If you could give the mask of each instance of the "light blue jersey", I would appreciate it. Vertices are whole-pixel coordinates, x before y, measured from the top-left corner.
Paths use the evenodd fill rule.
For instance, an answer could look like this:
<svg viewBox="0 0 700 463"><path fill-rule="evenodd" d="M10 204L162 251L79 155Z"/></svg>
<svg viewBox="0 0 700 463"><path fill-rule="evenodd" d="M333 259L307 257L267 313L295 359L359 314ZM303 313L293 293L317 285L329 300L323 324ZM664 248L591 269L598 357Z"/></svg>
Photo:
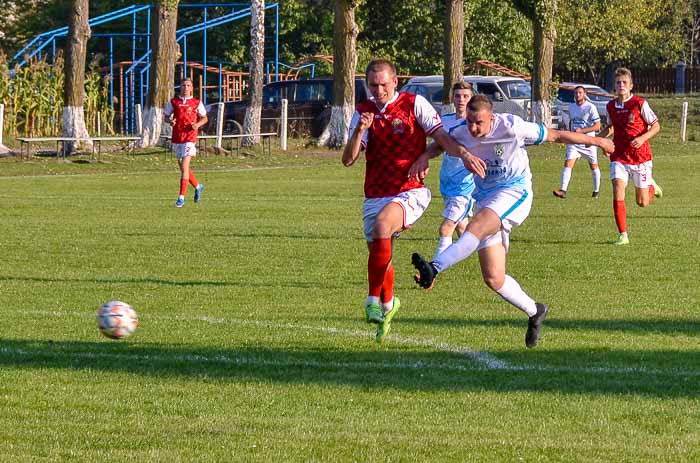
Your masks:
<svg viewBox="0 0 700 463"><path fill-rule="evenodd" d="M470 197L474 189L474 178L472 173L465 168L461 158L452 156L445 152L443 154L440 172L440 191L442 195L447 197L464 196ZM443 127L449 134L458 127L466 124L465 119L457 118L456 113L453 113L442 116Z"/></svg>
<svg viewBox="0 0 700 463"><path fill-rule="evenodd" d="M483 160L486 165L486 178L474 177L476 189L474 196L477 201L503 188L521 188L525 190L531 190L531 174L527 152L525 145L541 144L546 138L547 133L544 125L527 122L515 115L494 113L492 130L487 136L478 138L471 135L467 128L466 124L456 127L449 133L472 154Z"/></svg>

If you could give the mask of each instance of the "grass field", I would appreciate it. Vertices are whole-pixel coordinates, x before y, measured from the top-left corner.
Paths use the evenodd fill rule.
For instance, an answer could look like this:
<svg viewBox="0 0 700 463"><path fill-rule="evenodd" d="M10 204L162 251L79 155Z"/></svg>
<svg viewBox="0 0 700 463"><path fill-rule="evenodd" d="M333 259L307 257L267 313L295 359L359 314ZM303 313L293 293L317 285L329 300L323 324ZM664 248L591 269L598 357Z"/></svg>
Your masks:
<svg viewBox="0 0 700 463"><path fill-rule="evenodd" d="M373 343L374 330L363 322L362 306L366 293L366 249L361 230L363 166L342 167L335 152L235 159L216 157L198 159L194 167L206 187L201 205L189 201L182 210L173 207L179 181L175 161L156 154L106 156L108 163L0 160L2 265L0 272L0 306L4 321L0 345L0 461L242 461L248 462L293 461L552 461L581 462L700 461L700 308L697 283L700 234L699 143L679 144L668 134L655 142L655 174L666 196L645 210L634 206L632 189L627 192L631 246L616 248L607 243L615 237L607 162L603 162L602 198L590 199L590 172L581 162L575 169L567 200L552 198L563 160L563 146L538 147L530 150L536 200L529 219L513 233L509 270L529 293L552 307L538 348L524 349L525 316L495 296L482 284L476 259L471 258L442 275L434 291L422 292L412 281L411 252L433 253L440 219L440 201L396 244L396 290L403 307L384 346ZM140 327L130 339L117 342L101 337L95 326L96 309L111 298L130 302L140 315ZM437 162L428 183L437 192Z"/></svg>

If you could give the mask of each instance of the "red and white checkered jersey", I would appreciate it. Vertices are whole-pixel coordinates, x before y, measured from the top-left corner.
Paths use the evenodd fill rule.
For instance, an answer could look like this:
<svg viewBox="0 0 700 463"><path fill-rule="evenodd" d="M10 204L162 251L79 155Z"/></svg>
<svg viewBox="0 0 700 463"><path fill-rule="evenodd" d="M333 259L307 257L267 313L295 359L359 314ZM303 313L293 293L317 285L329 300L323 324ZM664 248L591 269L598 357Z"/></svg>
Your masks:
<svg viewBox="0 0 700 463"><path fill-rule="evenodd" d="M172 143L179 144L188 142L195 143L197 139L197 131L191 128L191 125L197 121L199 116L206 116L206 110L203 104L197 98L184 98L179 96L170 100L164 111L166 117L173 114L175 118L175 122L172 133Z"/></svg>
<svg viewBox="0 0 700 463"><path fill-rule="evenodd" d="M647 101L643 98L633 95L621 104L615 99L608 102L607 109L613 129L613 141L615 145L615 151L610 157L611 161L620 162L624 164L640 164L652 159L652 154L649 142L645 141L639 148L635 148L630 144L633 139L647 132L652 125L657 121L657 117L650 107Z"/></svg>
<svg viewBox="0 0 700 463"><path fill-rule="evenodd" d="M359 104L350 124L349 133L352 134L360 119L360 114L367 112L374 113L372 126L363 134L362 145L366 152L366 170L364 190L367 198L393 196L403 191L423 187L423 182L414 178L408 179L408 171L417 158L426 150L426 135L430 135L443 126L440 116L428 101L421 96L407 93L397 93L381 110L372 99Z"/></svg>

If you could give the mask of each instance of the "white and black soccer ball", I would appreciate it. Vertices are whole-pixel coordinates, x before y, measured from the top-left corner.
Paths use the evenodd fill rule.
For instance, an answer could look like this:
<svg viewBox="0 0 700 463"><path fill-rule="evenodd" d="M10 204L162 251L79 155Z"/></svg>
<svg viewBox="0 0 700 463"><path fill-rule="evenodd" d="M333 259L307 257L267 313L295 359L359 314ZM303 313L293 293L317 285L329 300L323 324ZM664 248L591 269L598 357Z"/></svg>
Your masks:
<svg viewBox="0 0 700 463"><path fill-rule="evenodd" d="M100 332L107 337L113 339L122 339L131 335L136 329L138 325L138 318L134 309L129 304L115 300L106 303L100 307L97 313L97 324Z"/></svg>

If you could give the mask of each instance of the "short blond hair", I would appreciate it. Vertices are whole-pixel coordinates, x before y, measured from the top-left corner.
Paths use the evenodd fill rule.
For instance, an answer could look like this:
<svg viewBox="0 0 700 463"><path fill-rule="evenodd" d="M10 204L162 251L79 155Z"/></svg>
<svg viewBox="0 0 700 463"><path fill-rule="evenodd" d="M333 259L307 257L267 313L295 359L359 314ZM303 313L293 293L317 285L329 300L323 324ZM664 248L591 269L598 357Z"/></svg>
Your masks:
<svg viewBox="0 0 700 463"><path fill-rule="evenodd" d="M467 105L467 110L473 112L477 112L483 110L493 111L493 105L489 98L484 95L480 94L472 97Z"/></svg>
<svg viewBox="0 0 700 463"><path fill-rule="evenodd" d="M622 67L615 69L615 79L617 80L618 77L624 76L628 77L631 83L633 83L633 79L631 70L627 68L623 67Z"/></svg>

